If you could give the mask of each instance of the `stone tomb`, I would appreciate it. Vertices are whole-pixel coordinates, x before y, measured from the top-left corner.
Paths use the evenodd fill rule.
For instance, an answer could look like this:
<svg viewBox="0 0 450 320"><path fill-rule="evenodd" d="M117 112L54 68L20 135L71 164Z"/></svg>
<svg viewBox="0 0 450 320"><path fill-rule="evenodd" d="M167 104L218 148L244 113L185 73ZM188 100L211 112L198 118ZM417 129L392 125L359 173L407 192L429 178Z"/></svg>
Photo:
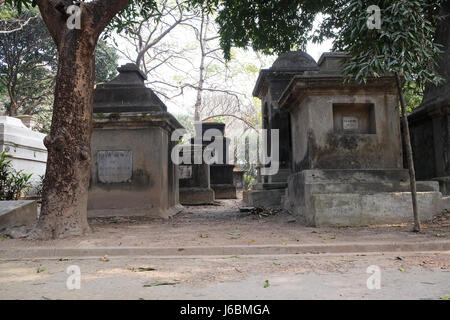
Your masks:
<svg viewBox="0 0 450 320"><path fill-rule="evenodd" d="M22 171L27 174L32 174L30 181L34 187L40 182L39 175L45 175L47 158L47 150L43 143L43 141L45 134L34 131L27 127L20 119L6 116L0 116L0 153L5 152L9 159L14 170L18 171ZM33 187L26 196L35 198L37 189Z"/></svg>
<svg viewBox="0 0 450 320"><path fill-rule="evenodd" d="M215 193L215 199L237 199L236 188L234 185L233 174L234 165L229 163L229 150L230 140L225 137L225 123L209 122L203 122L202 124L203 144L205 147L210 144L216 139L221 139L223 146L223 150L222 155L216 155L217 163L211 164L210 169L211 187ZM220 131L220 136L217 136L210 141L205 136L208 130L215 130L218 134Z"/></svg>
<svg viewBox="0 0 450 320"><path fill-rule="evenodd" d="M340 71L342 59L346 57L338 53L329 53L323 55L319 61L319 71L294 77L280 98L279 106L290 113L292 145L292 162L293 174L289 177L287 197L285 207L301 217L310 226L355 226L407 222L412 221L412 207L408 171L403 168L402 151L397 93L394 78L389 76L369 80L365 85L354 82L344 83L344 78ZM440 213L440 199L441 195L436 182L419 182L418 187L419 213L422 220L430 220L434 214Z"/></svg>
<svg viewBox="0 0 450 320"><path fill-rule="evenodd" d="M193 143L183 147L183 152L188 152L191 156L191 164L184 164L179 166L180 170L180 178L179 182L180 188L180 203L184 205L210 205L214 204L214 191L211 187L210 178L210 165L203 163L199 164L195 164L194 159L194 155L196 151L203 155L203 144L197 145Z"/></svg>
<svg viewBox="0 0 450 320"><path fill-rule="evenodd" d="M313 71L318 71L319 67L312 57L305 53L300 51L292 51L280 55L270 68L261 70L257 82L253 91L253 96L260 98L262 103L262 128L268 131L268 137L270 137L271 130L275 129L279 130L279 170L276 175L259 177L259 182L252 191L243 191L244 200L247 204L252 206L275 207L281 206L283 197L287 186L287 179L291 172L291 149L289 119L289 114L286 109L281 109L278 103L279 98L286 88L293 77L297 75L301 75ZM270 143L267 146L270 151Z"/></svg>
<svg viewBox="0 0 450 320"><path fill-rule="evenodd" d="M88 204L88 216L145 216L159 218L167 218L179 212L182 208L179 202L178 167L172 163L170 154L175 142L170 141L172 131L182 127L151 89L145 87L146 76L133 64L126 64L118 69L119 75L111 81L96 88L94 94L94 122L91 146L92 165Z"/></svg>

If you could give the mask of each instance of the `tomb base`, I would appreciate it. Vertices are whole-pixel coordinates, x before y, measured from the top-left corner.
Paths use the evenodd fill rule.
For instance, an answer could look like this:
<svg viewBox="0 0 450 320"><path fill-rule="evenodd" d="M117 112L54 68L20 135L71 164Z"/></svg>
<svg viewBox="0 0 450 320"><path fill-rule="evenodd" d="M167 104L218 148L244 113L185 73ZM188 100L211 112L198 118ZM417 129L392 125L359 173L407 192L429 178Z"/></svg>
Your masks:
<svg viewBox="0 0 450 320"><path fill-rule="evenodd" d="M211 185L211 187L214 191L215 197L215 199L237 199L236 188L234 185L226 184L213 184L215 185Z"/></svg>
<svg viewBox="0 0 450 320"><path fill-rule="evenodd" d="M443 177L438 177L431 180L436 181L439 183L441 193L446 196L450 195L450 176L447 176Z"/></svg>
<svg viewBox="0 0 450 320"><path fill-rule="evenodd" d="M236 188L233 183L233 173L234 165L224 164L215 164L210 166L211 180L211 187L214 191L216 199L237 199Z"/></svg>
<svg viewBox="0 0 450 320"><path fill-rule="evenodd" d="M180 188L179 195L181 205L210 205L214 204L215 195L214 191L210 188Z"/></svg>
<svg viewBox="0 0 450 320"><path fill-rule="evenodd" d="M288 182L288 191L284 207L289 208L293 214L300 216L304 223L308 226L316 227L327 226L362 226L382 224L403 223L412 221L412 206L408 171L401 169L391 170L305 170L290 176ZM434 215L440 213L442 209L442 202L438 182L417 182L419 214L421 221L431 220Z"/></svg>
<svg viewBox="0 0 450 320"><path fill-rule="evenodd" d="M265 189L264 190L262 186L261 189L255 190L243 191L243 200L248 206L259 207L273 208L282 206L282 198L285 194L285 188L277 188ZM266 185L272 185L270 184L263 184Z"/></svg>

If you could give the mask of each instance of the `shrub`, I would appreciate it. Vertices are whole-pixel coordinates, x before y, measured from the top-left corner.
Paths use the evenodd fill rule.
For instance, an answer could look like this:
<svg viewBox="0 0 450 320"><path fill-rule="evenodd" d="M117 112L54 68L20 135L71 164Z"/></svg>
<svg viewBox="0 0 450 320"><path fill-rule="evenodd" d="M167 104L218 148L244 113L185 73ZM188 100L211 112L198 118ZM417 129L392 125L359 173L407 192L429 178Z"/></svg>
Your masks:
<svg viewBox="0 0 450 320"><path fill-rule="evenodd" d="M18 171L14 170L11 166L11 160L8 160L5 152L2 152L0 156L0 200L17 200L21 198L26 196L29 190L32 186L30 181L32 174L25 174L22 170Z"/></svg>

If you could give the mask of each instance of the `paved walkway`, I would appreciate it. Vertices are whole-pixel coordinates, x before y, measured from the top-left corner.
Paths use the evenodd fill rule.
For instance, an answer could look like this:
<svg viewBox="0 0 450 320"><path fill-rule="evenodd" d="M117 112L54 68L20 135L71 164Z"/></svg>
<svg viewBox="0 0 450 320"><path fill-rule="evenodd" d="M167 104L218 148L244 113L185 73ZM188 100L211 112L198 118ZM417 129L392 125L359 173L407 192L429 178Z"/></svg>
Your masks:
<svg viewBox="0 0 450 320"><path fill-rule="evenodd" d="M422 299L439 299L450 296L450 253L404 253L398 254L340 255L259 256L184 258L123 258L56 260L35 260L0 262L0 299L212 299ZM66 272L69 266L78 266L80 273L80 290L67 290L66 283L69 276ZM367 274L367 268L374 265L380 267L380 289L368 289L367 280L372 274Z"/></svg>

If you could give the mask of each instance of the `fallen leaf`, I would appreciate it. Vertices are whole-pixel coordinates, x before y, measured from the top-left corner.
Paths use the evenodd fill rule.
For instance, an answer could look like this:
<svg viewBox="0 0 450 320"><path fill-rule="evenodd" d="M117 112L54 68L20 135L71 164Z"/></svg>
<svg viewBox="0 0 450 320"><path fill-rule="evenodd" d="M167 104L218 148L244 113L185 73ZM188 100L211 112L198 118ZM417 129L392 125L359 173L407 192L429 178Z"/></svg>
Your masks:
<svg viewBox="0 0 450 320"><path fill-rule="evenodd" d="M67 258L60 258L59 261L61 262L65 261L69 261L69 259Z"/></svg>
<svg viewBox="0 0 450 320"><path fill-rule="evenodd" d="M241 257L235 255L234 256L230 256L226 258L228 259L237 259Z"/></svg>
<svg viewBox="0 0 450 320"><path fill-rule="evenodd" d="M284 245L284 246L288 244L285 242L283 242L282 245Z"/></svg>
<svg viewBox="0 0 450 320"><path fill-rule="evenodd" d="M40 267L42 266L38 267L37 272L37 273L41 273L47 270L46 269L45 267Z"/></svg>
<svg viewBox="0 0 450 320"><path fill-rule="evenodd" d="M143 244L143 242L139 242L135 243L135 246L142 246Z"/></svg>
<svg viewBox="0 0 450 320"><path fill-rule="evenodd" d="M404 272L405 270L403 267L399 267L398 269L399 271Z"/></svg>
<svg viewBox="0 0 450 320"><path fill-rule="evenodd" d="M230 232L227 234L231 236L231 239L237 239L241 236L239 235L241 234L237 233Z"/></svg>
<svg viewBox="0 0 450 320"><path fill-rule="evenodd" d="M265 280L264 288L268 288L270 286L269 281L270 280Z"/></svg>
<svg viewBox="0 0 450 320"><path fill-rule="evenodd" d="M209 236L210 235L204 234L200 234L200 238L208 238Z"/></svg>
<svg viewBox="0 0 450 320"><path fill-rule="evenodd" d="M155 271L156 269L152 267L127 267L127 269L133 272L140 272Z"/></svg>
<svg viewBox="0 0 450 320"><path fill-rule="evenodd" d="M296 237L295 236L295 241L297 242L301 241Z"/></svg>
<svg viewBox="0 0 450 320"><path fill-rule="evenodd" d="M275 265L280 265L279 261L278 260L274 260L273 263Z"/></svg>
<svg viewBox="0 0 450 320"><path fill-rule="evenodd" d="M143 285L143 287L153 287L160 286L171 285L175 285L179 283L175 282L168 282L163 281L159 282L155 282L148 284Z"/></svg>
<svg viewBox="0 0 450 320"><path fill-rule="evenodd" d="M107 258L106 254L105 256L101 257L99 260L103 262L106 262L111 261Z"/></svg>
<svg viewBox="0 0 450 320"><path fill-rule="evenodd" d="M403 260L406 259L402 256L397 256L396 259L399 260Z"/></svg>
<svg viewBox="0 0 450 320"><path fill-rule="evenodd" d="M250 240L249 243L250 244L255 242L255 240Z"/></svg>

